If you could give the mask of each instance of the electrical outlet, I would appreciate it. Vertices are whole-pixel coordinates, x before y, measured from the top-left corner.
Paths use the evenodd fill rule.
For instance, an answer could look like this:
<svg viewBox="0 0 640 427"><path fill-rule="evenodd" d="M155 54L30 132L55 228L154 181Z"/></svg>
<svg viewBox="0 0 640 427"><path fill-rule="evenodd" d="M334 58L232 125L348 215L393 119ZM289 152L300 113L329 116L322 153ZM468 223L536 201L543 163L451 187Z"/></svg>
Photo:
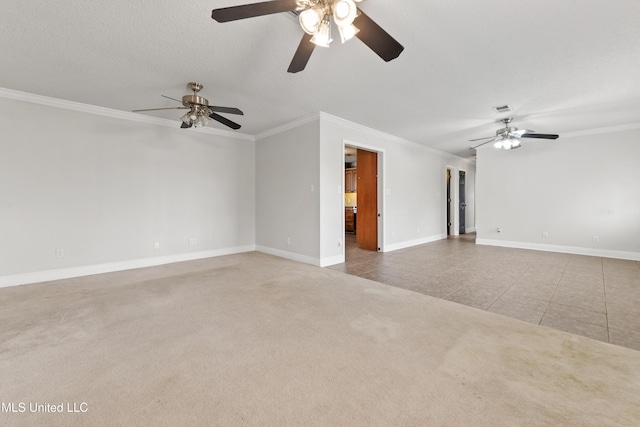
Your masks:
<svg viewBox="0 0 640 427"><path fill-rule="evenodd" d="M592 238L592 242L595 243L599 243L599 237L597 236L593 236Z"/></svg>
<svg viewBox="0 0 640 427"><path fill-rule="evenodd" d="M57 258L60 258L64 257L64 250L60 248L59 248L55 250L55 253Z"/></svg>
<svg viewBox="0 0 640 427"><path fill-rule="evenodd" d="M190 237L188 243L191 247L192 246L197 244L197 238L193 237L191 239Z"/></svg>
<svg viewBox="0 0 640 427"><path fill-rule="evenodd" d="M549 235L548 231L543 231L542 233L542 237L544 238L548 238L549 236Z"/></svg>
<svg viewBox="0 0 640 427"><path fill-rule="evenodd" d="M160 247L160 243L159 241L155 241L154 244L154 249L159 249Z"/></svg>

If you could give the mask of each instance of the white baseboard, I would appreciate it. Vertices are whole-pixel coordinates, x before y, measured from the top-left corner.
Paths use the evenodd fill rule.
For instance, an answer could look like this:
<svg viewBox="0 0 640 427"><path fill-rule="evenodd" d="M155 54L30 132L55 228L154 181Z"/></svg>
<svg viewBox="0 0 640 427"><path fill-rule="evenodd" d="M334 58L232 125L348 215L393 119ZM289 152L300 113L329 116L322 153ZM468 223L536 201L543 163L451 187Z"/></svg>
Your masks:
<svg viewBox="0 0 640 427"><path fill-rule="evenodd" d="M576 247L533 243L527 242L519 242L476 238L476 244L483 245L506 247L511 248L526 249L542 251L564 253L611 258L640 261L640 253L602 249Z"/></svg>
<svg viewBox="0 0 640 427"><path fill-rule="evenodd" d="M334 265L344 263L345 261L345 257L343 253L342 255L338 255L330 257L321 258L320 261L320 266L322 267L326 267Z"/></svg>
<svg viewBox="0 0 640 427"><path fill-rule="evenodd" d="M265 253L271 255L277 256L283 258L305 263L317 266L321 266L321 259L295 253L273 248L259 245L256 245L256 251Z"/></svg>
<svg viewBox="0 0 640 427"><path fill-rule="evenodd" d="M198 259L209 258L240 253L255 251L255 244L221 249L196 252L130 260L108 263L51 270L5 276L0 276L0 288L35 283L73 278L90 275L107 273L132 269L148 267Z"/></svg>
<svg viewBox="0 0 640 427"><path fill-rule="evenodd" d="M386 245L385 244L383 252L389 252L410 247L428 243L444 239L447 237L446 234L439 234L441 235L430 236L418 239L407 241Z"/></svg>

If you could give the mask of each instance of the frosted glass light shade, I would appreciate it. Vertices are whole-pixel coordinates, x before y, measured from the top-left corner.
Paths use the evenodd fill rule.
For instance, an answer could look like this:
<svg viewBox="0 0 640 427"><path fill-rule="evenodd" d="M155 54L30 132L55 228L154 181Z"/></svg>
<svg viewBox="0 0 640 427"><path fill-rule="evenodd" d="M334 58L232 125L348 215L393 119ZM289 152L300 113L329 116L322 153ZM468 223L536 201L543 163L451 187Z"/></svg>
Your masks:
<svg viewBox="0 0 640 427"><path fill-rule="evenodd" d="M334 3L333 8L333 14L334 22L339 26L344 26L352 24L357 15L357 8L353 0L339 0Z"/></svg>
<svg viewBox="0 0 640 427"><path fill-rule="evenodd" d="M349 40L353 38L360 30L352 24L348 24L350 25L340 26L338 28L341 38L341 42L344 43Z"/></svg>
<svg viewBox="0 0 640 427"><path fill-rule="evenodd" d="M319 8L313 8L302 11L299 16L299 21L302 28L307 34L314 35L317 33L322 23L324 16L324 12Z"/></svg>
<svg viewBox="0 0 640 427"><path fill-rule="evenodd" d="M512 149L519 148L521 145L520 141L517 138L509 137L508 138L504 138L494 143L494 147L497 148L508 149Z"/></svg>

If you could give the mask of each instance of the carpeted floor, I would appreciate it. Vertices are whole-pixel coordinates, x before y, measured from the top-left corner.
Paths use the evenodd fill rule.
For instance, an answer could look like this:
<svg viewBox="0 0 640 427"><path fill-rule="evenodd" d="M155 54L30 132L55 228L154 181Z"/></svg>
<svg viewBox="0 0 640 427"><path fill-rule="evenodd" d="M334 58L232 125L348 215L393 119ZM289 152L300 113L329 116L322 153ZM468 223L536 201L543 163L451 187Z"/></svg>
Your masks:
<svg viewBox="0 0 640 427"><path fill-rule="evenodd" d="M640 352L565 333L345 274L257 253L244 254L61 281L0 289L0 425L92 425L166 425L273 426L277 425L528 426L637 426L640 422Z"/></svg>

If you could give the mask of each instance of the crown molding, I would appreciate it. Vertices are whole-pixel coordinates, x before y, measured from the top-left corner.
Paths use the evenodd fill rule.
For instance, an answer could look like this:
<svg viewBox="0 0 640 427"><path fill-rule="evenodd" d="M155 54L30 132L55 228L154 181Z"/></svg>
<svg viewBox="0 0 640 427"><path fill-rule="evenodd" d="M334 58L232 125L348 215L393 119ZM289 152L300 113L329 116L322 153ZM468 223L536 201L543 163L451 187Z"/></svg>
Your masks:
<svg viewBox="0 0 640 427"><path fill-rule="evenodd" d="M0 98L4 98L32 103L47 106L81 112L108 117L167 127L176 128L180 121L159 118L145 115L103 107L60 99L2 88L0 88ZM207 127L205 127L191 129L190 131L252 141L256 141L252 135Z"/></svg>
<svg viewBox="0 0 640 427"><path fill-rule="evenodd" d="M562 138L569 138L592 135L609 133L613 133L631 130L640 129L640 123L632 123L634 124L629 124L598 128L590 129L579 131L569 132L562 134Z"/></svg>
<svg viewBox="0 0 640 427"><path fill-rule="evenodd" d="M472 164L473 160L464 158L453 154L432 148L428 146L387 133L347 120L324 112L318 112L321 118L338 125L346 126L370 135L396 143L408 145L419 148L430 153L452 159L456 159L462 161Z"/></svg>
<svg viewBox="0 0 640 427"><path fill-rule="evenodd" d="M314 113L301 117L290 122L284 124L265 131L255 135L255 140L257 141L283 132L317 120L319 120L322 113Z"/></svg>

